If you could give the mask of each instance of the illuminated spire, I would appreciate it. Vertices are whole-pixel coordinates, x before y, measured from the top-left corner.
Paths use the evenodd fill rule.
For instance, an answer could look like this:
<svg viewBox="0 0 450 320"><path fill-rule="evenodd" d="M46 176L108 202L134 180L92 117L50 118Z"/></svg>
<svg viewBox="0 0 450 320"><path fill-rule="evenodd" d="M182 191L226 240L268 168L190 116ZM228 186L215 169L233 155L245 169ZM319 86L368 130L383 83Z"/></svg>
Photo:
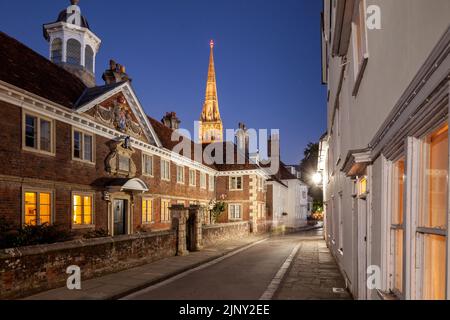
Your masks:
<svg viewBox="0 0 450 320"><path fill-rule="evenodd" d="M211 48L209 65L206 90L205 99L201 117L201 121L221 121L218 102L217 90L215 69L214 60L214 55L213 51L214 47L214 42L212 39L210 43L210 48Z"/></svg>

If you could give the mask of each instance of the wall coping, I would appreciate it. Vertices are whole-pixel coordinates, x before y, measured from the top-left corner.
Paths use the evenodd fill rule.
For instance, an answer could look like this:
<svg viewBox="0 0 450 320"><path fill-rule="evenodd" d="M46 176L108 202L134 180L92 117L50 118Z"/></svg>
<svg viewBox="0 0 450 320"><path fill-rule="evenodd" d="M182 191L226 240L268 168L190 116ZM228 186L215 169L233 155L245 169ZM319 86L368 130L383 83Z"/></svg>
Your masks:
<svg viewBox="0 0 450 320"><path fill-rule="evenodd" d="M108 244L118 243L135 240L139 240L168 235L172 235L176 232L173 230L169 230L165 231L161 231L148 233L139 233L130 235L126 235L114 237L109 237L90 239L82 239L56 243L13 248L0 250L0 260L28 256L43 254L53 252L73 249Z"/></svg>
<svg viewBox="0 0 450 320"><path fill-rule="evenodd" d="M224 227L228 227L245 225L249 225L250 222L248 221L244 221L240 222L236 222L224 223L209 225L203 225L202 228L205 229L216 229Z"/></svg>

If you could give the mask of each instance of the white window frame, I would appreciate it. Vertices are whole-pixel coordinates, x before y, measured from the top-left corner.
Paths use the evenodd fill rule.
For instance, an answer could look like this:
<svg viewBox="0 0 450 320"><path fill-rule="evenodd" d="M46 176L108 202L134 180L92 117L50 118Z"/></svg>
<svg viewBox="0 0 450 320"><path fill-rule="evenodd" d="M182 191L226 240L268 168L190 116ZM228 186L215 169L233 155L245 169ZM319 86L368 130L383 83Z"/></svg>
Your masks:
<svg viewBox="0 0 450 320"><path fill-rule="evenodd" d="M196 170L194 169L189 169L189 186L194 187L196 186L196 175L197 177ZM192 179L193 177L193 181Z"/></svg>
<svg viewBox="0 0 450 320"><path fill-rule="evenodd" d="M149 154L143 153L142 158L142 172L144 176L153 177L154 177L154 156ZM146 160L149 159L151 160L151 172L147 172L146 167Z"/></svg>
<svg viewBox="0 0 450 320"><path fill-rule="evenodd" d="M52 156L56 156L56 135L55 120L38 114L33 112L23 111L22 114L22 149L26 151ZM36 148L26 146L26 117L28 116L36 118ZM50 139L50 145L51 151L49 152L41 149L41 120L49 122L51 126L50 132L51 136Z"/></svg>
<svg viewBox="0 0 450 320"><path fill-rule="evenodd" d="M232 191L242 191L243 189L243 183L244 181L243 176L231 176L229 179L229 190ZM241 186L242 187L238 188L238 179L242 180L241 181ZM236 181L234 187L233 183L234 179Z"/></svg>
<svg viewBox="0 0 450 320"><path fill-rule="evenodd" d="M79 129L74 127L72 127L72 146L71 150L72 156L72 160L89 164L95 164L96 161L95 156L95 135L91 133ZM90 160L86 160L84 151L85 151L85 136L87 136L91 137L92 141L91 149L92 161ZM75 148L74 150L75 144L75 132L77 132L81 134L80 158L76 158L74 154Z"/></svg>
<svg viewBox="0 0 450 320"><path fill-rule="evenodd" d="M185 184L185 167L183 166L178 165L176 166L177 174L177 184Z"/></svg>
<svg viewBox="0 0 450 320"><path fill-rule="evenodd" d="M71 193L71 219L72 229L76 229L91 228L95 227L95 193L93 192L81 192L75 191ZM91 224L84 224L84 223L79 225L74 223L73 219L74 211L74 197L76 196L81 196L82 198L87 196L92 198L91 199L91 209L92 215L91 219L92 219ZM83 206L83 218L84 216L84 205ZM82 199L83 203L84 204L84 199Z"/></svg>
<svg viewBox="0 0 450 320"><path fill-rule="evenodd" d="M144 196L143 198L142 196L141 209L141 221L142 225L150 225L155 223L155 215L154 198L152 197ZM144 221L143 218L144 217L143 206L144 202L148 202L149 200L151 203L151 220L149 221ZM148 219L148 216L147 217Z"/></svg>
<svg viewBox="0 0 450 320"><path fill-rule="evenodd" d="M200 188L202 189L206 189L207 187L206 173L202 172L200 172Z"/></svg>
<svg viewBox="0 0 450 320"><path fill-rule="evenodd" d="M208 178L209 178L208 181L208 185L209 191L215 191L215 177L213 175L209 175Z"/></svg>
<svg viewBox="0 0 450 320"><path fill-rule="evenodd" d="M54 224L54 219L55 201L54 190L50 189L40 188L25 187L23 188L22 189L22 207L21 214L22 218L21 222L22 226L26 226L25 219L25 194L28 193L36 193L37 198L36 199L36 208L37 212L36 217L38 220L40 222L40 196L39 198L40 193L46 193L50 194L50 224ZM37 223L35 224L37 225L41 225L41 223Z"/></svg>
<svg viewBox="0 0 450 320"><path fill-rule="evenodd" d="M357 96L359 89L368 61L369 57L368 42L368 36L366 19L367 15L367 7L366 0L358 0L355 6L355 10L352 21L352 36L353 58L354 80L353 96ZM361 31L363 34L362 44L363 54L362 59L360 62L357 41L358 43L357 34L357 26L355 22L356 18L362 14L358 11L362 8L359 7L361 4L363 11L363 26Z"/></svg>
<svg viewBox="0 0 450 320"><path fill-rule="evenodd" d="M232 203L233 204L229 204L228 207L229 220L232 221L242 221L243 219L242 204ZM234 215L236 215L236 208L239 208L239 218L233 217L232 212L234 208Z"/></svg>
<svg viewBox="0 0 450 320"><path fill-rule="evenodd" d="M171 164L170 160L162 159L161 160L161 180L166 181L170 181L171 175L170 171Z"/></svg>
<svg viewBox="0 0 450 320"><path fill-rule="evenodd" d="M170 223L170 213L171 201L170 199L161 199L160 204L160 219L161 223ZM162 204L164 203L168 204L167 220L165 220L162 218L167 216L163 213L165 209L163 208L166 207Z"/></svg>

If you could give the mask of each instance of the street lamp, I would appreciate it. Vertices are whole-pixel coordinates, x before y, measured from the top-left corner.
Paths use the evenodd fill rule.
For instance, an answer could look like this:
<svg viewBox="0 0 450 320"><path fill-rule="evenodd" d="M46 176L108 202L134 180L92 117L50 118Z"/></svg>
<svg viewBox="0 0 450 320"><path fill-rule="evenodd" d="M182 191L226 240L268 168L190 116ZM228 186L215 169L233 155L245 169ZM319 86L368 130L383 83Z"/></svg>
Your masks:
<svg viewBox="0 0 450 320"><path fill-rule="evenodd" d="M313 176L312 178L314 183L317 185L320 185L322 181L322 174L320 172L316 172Z"/></svg>

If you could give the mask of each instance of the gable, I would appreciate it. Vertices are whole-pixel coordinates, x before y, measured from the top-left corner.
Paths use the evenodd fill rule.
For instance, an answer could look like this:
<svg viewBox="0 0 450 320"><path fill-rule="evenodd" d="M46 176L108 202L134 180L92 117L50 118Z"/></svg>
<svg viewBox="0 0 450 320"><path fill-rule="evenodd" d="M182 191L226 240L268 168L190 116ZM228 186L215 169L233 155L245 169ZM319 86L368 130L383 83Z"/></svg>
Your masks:
<svg viewBox="0 0 450 320"><path fill-rule="evenodd" d="M80 99L81 103L77 110L78 113L87 115L94 119L98 122L131 137L148 143L160 147L161 144L154 130L128 82L112 86L98 87L93 89L97 92L86 91Z"/></svg>

